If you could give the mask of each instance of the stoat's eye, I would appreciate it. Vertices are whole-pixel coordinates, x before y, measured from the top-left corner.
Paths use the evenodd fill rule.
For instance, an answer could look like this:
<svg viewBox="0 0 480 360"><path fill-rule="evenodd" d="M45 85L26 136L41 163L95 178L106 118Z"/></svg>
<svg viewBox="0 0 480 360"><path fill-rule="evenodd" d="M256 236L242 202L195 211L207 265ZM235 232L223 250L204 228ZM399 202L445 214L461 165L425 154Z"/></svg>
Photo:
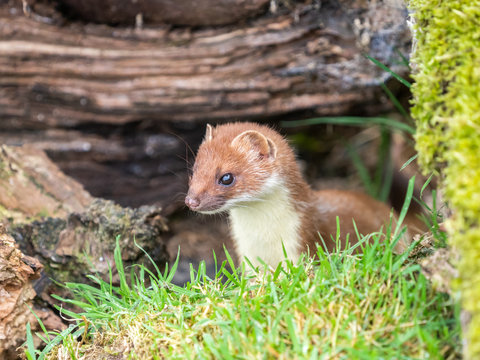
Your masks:
<svg viewBox="0 0 480 360"><path fill-rule="evenodd" d="M229 186L233 184L235 179L234 175L230 173L225 173L227 174L223 174L219 179L218 183L225 186Z"/></svg>

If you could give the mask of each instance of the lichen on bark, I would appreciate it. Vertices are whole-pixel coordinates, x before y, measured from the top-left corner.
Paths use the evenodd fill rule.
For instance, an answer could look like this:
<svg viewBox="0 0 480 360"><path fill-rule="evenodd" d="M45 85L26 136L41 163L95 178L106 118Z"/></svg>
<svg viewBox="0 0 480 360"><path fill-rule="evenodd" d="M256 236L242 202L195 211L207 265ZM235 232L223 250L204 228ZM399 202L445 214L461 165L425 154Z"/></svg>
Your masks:
<svg viewBox="0 0 480 360"><path fill-rule="evenodd" d="M160 209L154 206L144 206L136 209L124 208L111 201L96 198L85 211L80 213L71 213L66 219L50 217L24 224L17 224L11 231L23 251L33 254L41 260L45 267L40 280L35 283L35 288L42 298L48 302L53 301L47 296L53 292L57 294L66 294L60 284L67 282L85 282L88 274L94 272L107 280L111 270L115 283L117 274L115 270L113 255L117 239L122 250L122 258L127 266L136 263L144 263L149 265L149 261L143 255L142 248L155 260L160 268L169 260L163 235L167 228L165 220L160 214Z"/></svg>

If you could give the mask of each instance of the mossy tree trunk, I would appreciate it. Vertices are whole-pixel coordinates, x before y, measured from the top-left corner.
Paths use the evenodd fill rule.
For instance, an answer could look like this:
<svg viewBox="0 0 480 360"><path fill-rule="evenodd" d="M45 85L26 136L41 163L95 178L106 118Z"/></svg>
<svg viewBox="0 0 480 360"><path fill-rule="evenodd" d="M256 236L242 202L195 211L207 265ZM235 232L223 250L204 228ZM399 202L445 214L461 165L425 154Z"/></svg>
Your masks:
<svg viewBox="0 0 480 360"><path fill-rule="evenodd" d="M464 325L465 347L464 352L467 359L480 359L480 177L480 56L480 6L478 1L463 0L457 1L435 1L411 0L410 5L414 15L415 49L412 59L415 83L413 87L414 103L412 113L417 122L416 142L420 162L426 172L432 172L440 176L445 192L445 196L454 215L446 222L451 245L460 251L459 271Z"/></svg>

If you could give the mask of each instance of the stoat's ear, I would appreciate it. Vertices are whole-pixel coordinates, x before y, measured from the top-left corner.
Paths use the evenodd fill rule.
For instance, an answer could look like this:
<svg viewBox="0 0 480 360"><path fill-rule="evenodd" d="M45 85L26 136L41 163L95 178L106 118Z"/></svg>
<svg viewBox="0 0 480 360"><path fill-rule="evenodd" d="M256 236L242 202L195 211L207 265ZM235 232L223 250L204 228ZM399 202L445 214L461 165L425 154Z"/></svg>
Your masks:
<svg viewBox="0 0 480 360"><path fill-rule="evenodd" d="M206 127L206 131L205 135L204 140L205 141L207 142L212 140L213 136L213 132L214 128L209 124L207 124Z"/></svg>
<svg viewBox="0 0 480 360"><path fill-rule="evenodd" d="M273 141L266 137L258 131L250 130L243 132L235 137L232 142L231 145L241 151L248 152L253 152L257 153L260 158L266 158L275 159L277 151L276 145L273 142Z"/></svg>

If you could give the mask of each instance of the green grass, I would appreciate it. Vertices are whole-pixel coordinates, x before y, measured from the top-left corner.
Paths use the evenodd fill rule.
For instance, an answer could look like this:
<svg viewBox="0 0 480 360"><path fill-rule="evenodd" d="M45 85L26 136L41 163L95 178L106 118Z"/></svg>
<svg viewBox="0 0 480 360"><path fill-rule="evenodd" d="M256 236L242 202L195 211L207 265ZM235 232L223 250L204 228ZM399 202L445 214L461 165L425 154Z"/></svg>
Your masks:
<svg viewBox="0 0 480 360"><path fill-rule="evenodd" d="M408 253L399 256L392 253L394 241L385 241L386 234L376 233L362 239L363 254L355 254L353 248L328 254L318 250L318 259L304 258L296 265L288 261L274 270L245 275L238 269L228 272L227 264L231 259L219 265L216 278L208 279L203 262L198 269L191 269L191 281L182 288L171 283L175 267L164 272L153 273L140 265L126 270L122 263L119 247L114 254L120 277L119 286L114 286L111 280L106 282L94 276L89 277L97 286L70 283L66 285L75 295L75 300L61 299L66 303L78 306L83 310L79 313L63 310L64 316L74 319L74 325L49 341L44 333L43 338L48 344L43 352L33 351L30 331L26 348L26 356L30 359L103 359L107 358L144 359L278 359L458 359L459 346L459 330L454 302L447 294L435 292L416 264L408 258ZM130 273L132 281L127 281L126 271Z"/></svg>

